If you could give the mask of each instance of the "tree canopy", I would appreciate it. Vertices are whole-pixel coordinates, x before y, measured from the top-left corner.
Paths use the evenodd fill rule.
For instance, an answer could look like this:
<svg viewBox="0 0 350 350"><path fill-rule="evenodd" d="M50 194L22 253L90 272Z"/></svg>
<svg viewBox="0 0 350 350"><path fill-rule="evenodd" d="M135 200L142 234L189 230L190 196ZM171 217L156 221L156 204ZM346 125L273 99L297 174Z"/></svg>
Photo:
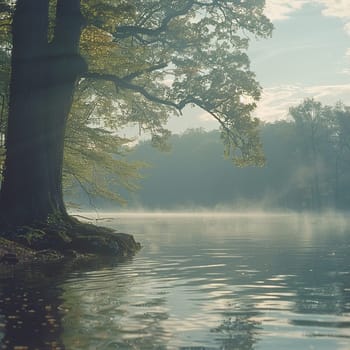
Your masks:
<svg viewBox="0 0 350 350"><path fill-rule="evenodd" d="M134 187L130 179L137 177L137 165L128 165L123 161L116 161L112 153L120 154L122 145L128 140L110 134L128 124L137 124L141 132L149 132L155 145L162 146L170 132L163 127L169 116L181 112L186 105L197 105L212 115L219 123L227 154L237 163L244 164L261 163L263 158L257 132L258 121L250 115L260 94L261 89L249 67L249 60L246 51L250 37L265 37L271 35L272 25L263 14L264 1L117 1L83 0L80 6L85 21L80 39L80 51L88 65L88 70L81 74L67 131L65 165L66 178L74 178L93 192L98 189L107 196L113 196L105 187L92 182L92 171L82 173L82 169L92 168L97 159L104 160L107 169L120 174L120 183L130 189ZM1 16L2 70L5 78L2 90L7 98L10 49L10 32L9 27L14 9L14 2L3 0L0 5ZM57 21L56 12L57 0L49 2L49 22L48 41L53 40ZM90 160L90 166L81 167L81 154L86 161ZM102 147L89 147L94 141Z"/></svg>
<svg viewBox="0 0 350 350"><path fill-rule="evenodd" d="M268 37L271 33L273 27L263 13L264 1L258 0L236 1L170 1L104 1L88 0L82 2L82 9L86 22L81 38L81 52L88 64L88 70L80 76L91 81L100 80L111 83L117 91L115 105L115 122L119 127L125 123L137 123L142 131L151 132L155 143L159 143L168 133L163 126L168 117L175 113L180 113L186 105L196 105L211 114L219 123L227 153L233 160L245 163L261 162L262 158L257 132L257 120L250 117L260 95L261 89L249 67L249 61L246 51L251 37Z"/></svg>

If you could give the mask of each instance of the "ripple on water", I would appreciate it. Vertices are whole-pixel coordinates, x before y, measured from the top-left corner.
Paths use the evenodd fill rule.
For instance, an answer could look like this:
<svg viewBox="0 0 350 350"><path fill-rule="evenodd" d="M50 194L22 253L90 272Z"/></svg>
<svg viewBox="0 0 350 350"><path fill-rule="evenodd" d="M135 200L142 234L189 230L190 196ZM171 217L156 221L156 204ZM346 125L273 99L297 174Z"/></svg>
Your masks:
<svg viewBox="0 0 350 350"><path fill-rule="evenodd" d="M67 349L81 350L90 349L199 349L272 350L331 350L347 350L350 336L350 260L348 252L349 231L340 231L334 226L319 225L316 220L305 225L304 221L287 216L275 217L270 221L260 216L255 223L253 217L210 219L210 223L202 216L192 219L188 217L184 223L179 217L165 219L159 218L150 222L139 219L131 222L120 220L115 225L124 231L143 232L145 243L140 253L132 259L114 266L69 274L60 285L64 293L60 296L59 309L63 331L62 337ZM6 332L6 322L0 318L0 332ZM2 298L11 296L5 295L6 289L4 283Z"/></svg>

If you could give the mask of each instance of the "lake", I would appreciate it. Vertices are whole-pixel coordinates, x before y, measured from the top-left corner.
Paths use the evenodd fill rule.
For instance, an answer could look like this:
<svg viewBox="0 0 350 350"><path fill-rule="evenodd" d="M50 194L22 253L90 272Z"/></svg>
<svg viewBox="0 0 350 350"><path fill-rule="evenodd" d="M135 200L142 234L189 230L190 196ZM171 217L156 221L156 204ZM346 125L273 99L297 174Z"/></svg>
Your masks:
<svg viewBox="0 0 350 350"><path fill-rule="evenodd" d="M11 267L2 271L0 290L0 331L1 349L85 349L174 349L297 350L350 349L350 217L332 214L314 215L290 214L222 214L193 213L158 214L104 213L99 216L106 218L98 224L116 228L120 231L132 233L144 247L135 257L119 261L111 260L69 264L51 264L47 266Z"/></svg>

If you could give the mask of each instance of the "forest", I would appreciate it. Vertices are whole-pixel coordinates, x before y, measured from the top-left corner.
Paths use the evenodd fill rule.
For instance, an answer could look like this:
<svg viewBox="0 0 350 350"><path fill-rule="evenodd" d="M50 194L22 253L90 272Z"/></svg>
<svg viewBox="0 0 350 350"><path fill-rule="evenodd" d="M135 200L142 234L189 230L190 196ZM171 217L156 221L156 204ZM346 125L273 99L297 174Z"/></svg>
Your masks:
<svg viewBox="0 0 350 350"><path fill-rule="evenodd" d="M290 109L288 120L277 121L273 123L261 123L260 132L265 160L261 166L237 166L225 157L219 131L205 131L201 129L187 130L185 133L171 136L168 140L168 150L162 151L154 148L151 141L143 141L131 149L125 157L131 162L143 161L145 166L140 169L140 177L137 190L127 192L119 186L108 186L111 192L120 194L127 202L120 210L194 210L198 209L235 210L263 209L268 211L286 209L298 211L345 210L350 209L350 189L348 180L350 175L350 144L348 136L350 131L350 108L339 102L333 106L323 105L313 99L309 99ZM75 186L75 192L72 187L66 196L70 201L75 202L85 209L94 208L118 210L118 202L112 203Z"/></svg>

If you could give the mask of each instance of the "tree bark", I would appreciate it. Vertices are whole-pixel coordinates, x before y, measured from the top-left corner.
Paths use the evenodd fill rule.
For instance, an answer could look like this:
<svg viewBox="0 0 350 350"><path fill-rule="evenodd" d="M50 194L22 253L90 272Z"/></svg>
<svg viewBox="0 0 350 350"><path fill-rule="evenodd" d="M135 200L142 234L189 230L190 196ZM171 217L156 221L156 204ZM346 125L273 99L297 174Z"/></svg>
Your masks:
<svg viewBox="0 0 350 350"><path fill-rule="evenodd" d="M51 43L48 42L48 14L49 0L18 0L12 24L13 44L12 52L9 112L6 148L7 152L3 179L0 195L0 216L2 225L33 225L54 220L69 218L63 201L62 184L62 169L66 121L71 107L75 85L79 75L86 70L86 66L79 54L79 41L81 29L83 23L80 11L80 0L58 0L57 4L54 37Z"/></svg>

